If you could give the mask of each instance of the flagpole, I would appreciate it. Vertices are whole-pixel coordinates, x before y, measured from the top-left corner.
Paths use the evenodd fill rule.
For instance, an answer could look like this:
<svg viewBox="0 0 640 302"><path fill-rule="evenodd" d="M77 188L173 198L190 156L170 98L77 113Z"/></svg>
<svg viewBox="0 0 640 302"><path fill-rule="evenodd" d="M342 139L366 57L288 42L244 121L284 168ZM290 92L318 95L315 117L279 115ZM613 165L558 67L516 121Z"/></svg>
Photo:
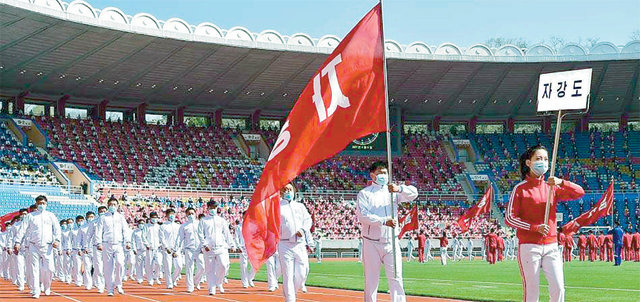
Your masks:
<svg viewBox="0 0 640 302"><path fill-rule="evenodd" d="M558 145L559 145L560 131L561 122L562 118L562 112L560 109L557 116L555 136L554 141L551 165L550 169L550 178L554 177L556 165ZM545 210L545 214L543 224L548 225L548 221L551 202L552 196L553 196L553 192L552 188L549 188L548 192L546 205Z"/></svg>
<svg viewBox="0 0 640 302"><path fill-rule="evenodd" d="M386 55L385 44L385 40L383 20L382 0L379 0L380 8L380 17L382 42L383 64L384 85L385 95L386 132L386 141L387 161L388 169L389 183L393 181L392 174L392 167L391 144L391 134L390 127L389 106L388 89L387 72ZM392 243L394 278L398 278L397 269L397 265L396 236L395 227L392 227ZM390 209L391 207L391 219L395 220L395 211L393 199L393 192L390 192L391 196Z"/></svg>

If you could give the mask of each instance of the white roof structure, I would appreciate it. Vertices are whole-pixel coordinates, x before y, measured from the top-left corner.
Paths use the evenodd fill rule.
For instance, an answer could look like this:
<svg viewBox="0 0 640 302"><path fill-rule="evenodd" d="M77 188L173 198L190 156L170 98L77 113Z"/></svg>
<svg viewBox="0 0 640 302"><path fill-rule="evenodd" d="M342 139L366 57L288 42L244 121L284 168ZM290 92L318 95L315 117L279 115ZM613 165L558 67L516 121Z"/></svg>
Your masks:
<svg viewBox="0 0 640 302"><path fill-rule="evenodd" d="M91 106L107 99L110 107L133 108L141 103L148 103L148 111L169 111L184 106L187 112L204 113L222 109L226 112L243 114L257 110L283 116L292 106L301 91L332 49L340 42L340 38L329 35L315 39L303 33L286 36L272 30L255 33L243 27L223 29L211 23L192 25L178 18L162 21L145 12L130 16L113 7L97 10L85 1L77 0L69 3L57 0L0 0L0 95L7 97L28 91L31 98L46 101L69 95L68 103ZM480 43L465 49L449 42L435 47L419 41L405 46L388 39L385 44L387 50L389 90L392 105L405 108L408 118L422 119L426 116L497 118L530 116L535 113L535 90L539 73L582 68L593 68L591 115L616 116L623 112L640 112L640 41L633 41L621 47L604 41L587 50L576 44L570 44L557 51L546 45L537 45L524 50L509 44L495 50Z"/></svg>

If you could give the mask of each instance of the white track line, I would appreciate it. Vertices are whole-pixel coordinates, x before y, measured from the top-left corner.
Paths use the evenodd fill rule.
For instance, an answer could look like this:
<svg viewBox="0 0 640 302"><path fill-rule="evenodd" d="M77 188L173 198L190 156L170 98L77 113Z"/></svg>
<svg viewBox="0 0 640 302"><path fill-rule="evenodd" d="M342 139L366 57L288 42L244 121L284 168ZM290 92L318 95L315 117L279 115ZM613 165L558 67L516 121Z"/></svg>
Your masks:
<svg viewBox="0 0 640 302"><path fill-rule="evenodd" d="M67 299L77 302L83 302L80 300L78 300L74 298L64 295L54 291L51 291L51 293L56 294L54 295L60 296Z"/></svg>
<svg viewBox="0 0 640 302"><path fill-rule="evenodd" d="M402 278L406 280L419 282L417 281L443 281L457 283L474 283L496 285L502 285L521 286L521 283L497 282L484 281L466 280L453 280L443 279L421 278ZM572 286L566 286L565 284L565 288L581 289L596 290L621 291L626 292L640 292L640 289L631 289L609 288L592 287ZM314 273L317 275L321 275L328 276L334 278L340 278L359 279L363 278L361 276L347 275L334 275L330 274ZM548 287L548 285L539 284L543 287Z"/></svg>

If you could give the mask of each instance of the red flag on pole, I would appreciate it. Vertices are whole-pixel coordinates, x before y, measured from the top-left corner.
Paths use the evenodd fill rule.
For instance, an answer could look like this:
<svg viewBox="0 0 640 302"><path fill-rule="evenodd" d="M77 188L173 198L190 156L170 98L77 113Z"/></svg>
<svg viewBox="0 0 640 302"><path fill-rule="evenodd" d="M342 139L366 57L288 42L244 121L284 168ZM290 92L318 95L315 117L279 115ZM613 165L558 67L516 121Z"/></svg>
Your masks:
<svg viewBox="0 0 640 302"><path fill-rule="evenodd" d="M406 215L400 218L399 219L399 224L404 224L398 236L399 239L401 239L405 233L413 230L417 230L418 228L418 216L417 205L415 205L413 209Z"/></svg>
<svg viewBox="0 0 640 302"><path fill-rule="evenodd" d="M279 190L302 172L313 165L338 153L354 140L373 133L386 131L386 114L383 63L383 51L381 9L379 3L358 23L329 56L313 76L299 97L282 128L264 168L251 200L243 226L243 234L249 259L256 271L275 252L280 235Z"/></svg>
<svg viewBox="0 0 640 302"><path fill-rule="evenodd" d="M566 234L572 234L577 232L581 227L590 225L595 223L598 219L612 214L614 193L614 181L612 180L608 188L605 192L601 198L589 211L582 214L576 218L564 225L562 231Z"/></svg>
<svg viewBox="0 0 640 302"><path fill-rule="evenodd" d="M491 205L493 201L494 196L493 191L493 187L489 184L488 188L480 201L475 205L469 209L459 218L457 222L461 229L463 233L469 230L471 220L474 218L490 211Z"/></svg>

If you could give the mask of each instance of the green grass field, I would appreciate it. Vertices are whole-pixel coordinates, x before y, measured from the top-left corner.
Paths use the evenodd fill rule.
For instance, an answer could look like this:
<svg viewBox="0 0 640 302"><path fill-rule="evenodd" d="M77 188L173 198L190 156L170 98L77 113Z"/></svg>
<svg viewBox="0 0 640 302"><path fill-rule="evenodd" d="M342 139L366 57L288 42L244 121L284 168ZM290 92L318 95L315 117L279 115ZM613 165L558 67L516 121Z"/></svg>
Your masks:
<svg viewBox="0 0 640 302"><path fill-rule="evenodd" d="M412 262L403 264L405 290L407 294L475 300L494 301L522 301L522 288L517 261L505 261L492 266L483 261L466 261L451 263L443 268L437 260L422 264ZM566 301L640 301L640 263L627 262L618 268L609 263L595 262L580 262L574 261L564 265ZM354 262L325 262L318 264L311 260L309 278L306 285L325 287L362 290L364 283L362 263ZM548 291L545 279L541 273L541 301L548 301ZM239 263L233 263L230 272L230 277L239 278ZM386 292L387 288L386 278L382 272L379 290ZM263 267L256 277L256 280L266 281L265 268Z"/></svg>

